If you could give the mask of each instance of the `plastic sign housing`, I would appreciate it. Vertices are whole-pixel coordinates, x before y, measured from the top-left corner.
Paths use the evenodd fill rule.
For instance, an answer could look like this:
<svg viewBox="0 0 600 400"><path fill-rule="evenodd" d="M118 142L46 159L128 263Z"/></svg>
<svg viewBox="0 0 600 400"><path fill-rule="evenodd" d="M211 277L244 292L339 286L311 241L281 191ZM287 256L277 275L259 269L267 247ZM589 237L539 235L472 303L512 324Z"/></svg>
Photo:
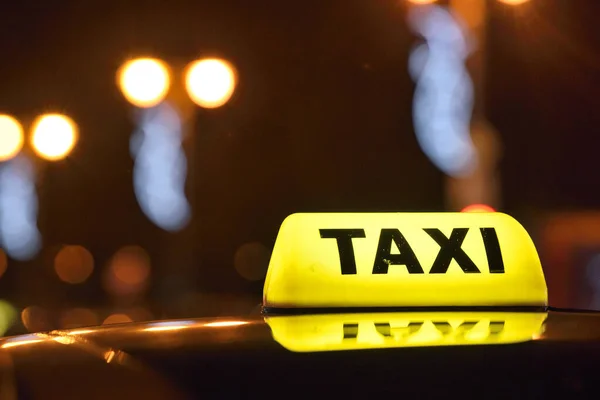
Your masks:
<svg viewBox="0 0 600 400"><path fill-rule="evenodd" d="M393 313L366 313L289 316L278 316L264 318L272 331L274 339L289 351L300 352L328 351L407 347L503 344L522 342L531 340L542 333L547 313L508 312L413 312Z"/></svg>
<svg viewBox="0 0 600 400"><path fill-rule="evenodd" d="M263 293L263 305L267 311L274 309L400 307L432 307L547 306L547 290L539 258L532 240L522 226L510 216L499 213L316 213L312 214L292 214L282 223L271 258Z"/></svg>

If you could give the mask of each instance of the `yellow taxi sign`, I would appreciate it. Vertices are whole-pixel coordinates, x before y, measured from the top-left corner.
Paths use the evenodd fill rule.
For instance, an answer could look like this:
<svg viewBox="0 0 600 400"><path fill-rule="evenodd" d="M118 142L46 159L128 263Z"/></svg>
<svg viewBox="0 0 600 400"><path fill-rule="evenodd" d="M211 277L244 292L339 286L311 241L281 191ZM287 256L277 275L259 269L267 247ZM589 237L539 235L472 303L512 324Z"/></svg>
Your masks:
<svg viewBox="0 0 600 400"><path fill-rule="evenodd" d="M513 217L500 213L315 213L311 214L292 214L282 223L271 258L263 293L263 305L266 309L400 307L547 306L547 289L538 255L531 239L523 227Z"/></svg>
<svg viewBox="0 0 600 400"><path fill-rule="evenodd" d="M278 316L264 318L272 331L274 339L288 350L296 352L306 352L406 347L471 345L516 343L531 340L542 333L547 313L493 312L406 312L402 313L334 314L291 316Z"/></svg>

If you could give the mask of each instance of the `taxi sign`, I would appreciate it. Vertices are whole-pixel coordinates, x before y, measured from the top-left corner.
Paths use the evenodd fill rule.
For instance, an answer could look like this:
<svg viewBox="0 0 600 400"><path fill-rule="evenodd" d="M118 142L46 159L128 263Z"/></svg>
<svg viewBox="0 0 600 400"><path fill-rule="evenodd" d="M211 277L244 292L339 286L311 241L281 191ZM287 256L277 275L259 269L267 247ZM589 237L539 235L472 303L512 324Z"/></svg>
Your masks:
<svg viewBox="0 0 600 400"><path fill-rule="evenodd" d="M270 327L275 340L288 350L296 352L307 352L407 347L473 345L518 343L534 339L543 332L543 324L547 316L547 313L505 312L411 312L394 313L334 314L266 317L265 320Z"/></svg>
<svg viewBox="0 0 600 400"><path fill-rule="evenodd" d="M547 289L540 262L533 242L523 227L513 217L500 213L315 213L311 214L292 214L282 223L271 258L263 292L263 306L266 311L292 309L394 307L476 307L515 306L545 307L547 303Z"/></svg>

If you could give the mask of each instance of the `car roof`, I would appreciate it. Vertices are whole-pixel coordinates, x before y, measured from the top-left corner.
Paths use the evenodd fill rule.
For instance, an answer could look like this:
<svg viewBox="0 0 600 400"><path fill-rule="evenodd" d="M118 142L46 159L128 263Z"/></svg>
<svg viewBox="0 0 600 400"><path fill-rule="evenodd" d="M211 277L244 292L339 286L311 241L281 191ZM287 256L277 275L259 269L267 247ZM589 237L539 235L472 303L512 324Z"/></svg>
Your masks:
<svg viewBox="0 0 600 400"><path fill-rule="evenodd" d="M31 398L60 396L64 398L111 396L117 398L144 396L148 398L226 397L296 397L318 392L334 395L413 394L422 397L458 390L462 397L489 397L521 395L530 391L532 395L565 393L570 394L596 390L596 361L600 355L600 313L549 311L542 332L527 341L509 344L486 344L479 346L426 346L337 351L297 352L289 350L275 340L272 329L262 317L246 319L192 319L123 324L84 329L55 331L6 338L0 341L0 363L3 382L11 382L16 392Z"/></svg>

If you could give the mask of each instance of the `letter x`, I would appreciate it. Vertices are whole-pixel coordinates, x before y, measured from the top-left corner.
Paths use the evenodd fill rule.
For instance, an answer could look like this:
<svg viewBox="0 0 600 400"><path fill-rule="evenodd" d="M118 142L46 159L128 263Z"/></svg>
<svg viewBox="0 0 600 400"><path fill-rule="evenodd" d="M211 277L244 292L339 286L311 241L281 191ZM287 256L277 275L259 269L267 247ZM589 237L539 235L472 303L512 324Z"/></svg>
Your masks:
<svg viewBox="0 0 600 400"><path fill-rule="evenodd" d="M480 273L479 269L462 249L461 246L465 238L469 228L459 228L453 229L449 239L438 229L433 228L423 230L440 245L440 250L433 264L429 273L446 273L453 258L465 273Z"/></svg>

